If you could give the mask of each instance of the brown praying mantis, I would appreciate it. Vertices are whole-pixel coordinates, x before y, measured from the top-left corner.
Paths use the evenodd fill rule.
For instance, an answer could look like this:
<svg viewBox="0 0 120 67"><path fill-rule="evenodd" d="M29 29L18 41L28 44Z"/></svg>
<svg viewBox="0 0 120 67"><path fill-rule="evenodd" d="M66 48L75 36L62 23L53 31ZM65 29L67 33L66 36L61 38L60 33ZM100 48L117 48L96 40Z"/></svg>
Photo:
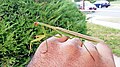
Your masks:
<svg viewBox="0 0 120 67"><path fill-rule="evenodd" d="M44 23L38 22L34 22L34 25L37 26L39 25L47 27L52 29L58 32L58 34L61 34L62 36L62 34L69 37L74 37L81 38L91 41L100 43L104 43L104 41L100 39L93 37L89 36L79 33L73 31L67 30L62 28L49 25ZM30 48L31 50L32 43L38 41L39 41L44 38L46 37L46 32L44 31L43 33L45 34L43 35L36 36L36 39L31 41L30 44ZM84 45L87 50L93 59L95 61L93 57L90 52L85 45ZM45 28L43 27L42 27L43 29ZM47 46L47 45L46 44L46 46Z"/></svg>

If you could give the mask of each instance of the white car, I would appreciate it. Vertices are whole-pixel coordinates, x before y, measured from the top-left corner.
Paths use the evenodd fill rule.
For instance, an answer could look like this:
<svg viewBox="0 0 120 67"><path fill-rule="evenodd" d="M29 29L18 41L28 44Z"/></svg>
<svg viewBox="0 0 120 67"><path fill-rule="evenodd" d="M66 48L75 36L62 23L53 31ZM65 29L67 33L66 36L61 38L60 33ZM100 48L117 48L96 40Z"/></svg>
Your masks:
<svg viewBox="0 0 120 67"><path fill-rule="evenodd" d="M76 2L78 8L82 10L90 11L94 10L92 11L97 10L97 7L93 4L88 1L84 1L84 7L83 5L83 1L79 1L81 2Z"/></svg>

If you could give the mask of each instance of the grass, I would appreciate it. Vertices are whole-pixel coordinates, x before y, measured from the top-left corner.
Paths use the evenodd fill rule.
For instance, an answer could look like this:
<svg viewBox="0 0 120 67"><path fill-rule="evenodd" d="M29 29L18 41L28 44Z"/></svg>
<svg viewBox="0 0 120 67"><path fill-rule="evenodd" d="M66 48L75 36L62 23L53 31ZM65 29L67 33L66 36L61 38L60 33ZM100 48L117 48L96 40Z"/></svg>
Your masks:
<svg viewBox="0 0 120 67"><path fill-rule="evenodd" d="M118 30L114 29L101 26L95 24L89 23L87 25L88 32L86 33L92 36L97 37L104 40L106 44L107 44L111 47L109 48L112 48L113 53L117 55L118 56L120 56L120 30Z"/></svg>

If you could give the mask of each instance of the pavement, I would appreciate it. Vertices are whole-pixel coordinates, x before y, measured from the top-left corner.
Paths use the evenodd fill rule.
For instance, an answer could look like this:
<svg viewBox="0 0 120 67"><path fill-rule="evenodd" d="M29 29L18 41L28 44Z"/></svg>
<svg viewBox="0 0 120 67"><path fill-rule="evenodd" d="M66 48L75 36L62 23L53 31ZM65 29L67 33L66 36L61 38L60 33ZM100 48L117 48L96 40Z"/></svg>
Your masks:
<svg viewBox="0 0 120 67"><path fill-rule="evenodd" d="M113 56L115 63L116 67L120 67L120 57L118 57L115 55L113 55Z"/></svg>
<svg viewBox="0 0 120 67"><path fill-rule="evenodd" d="M114 28L115 29L119 29L120 31L120 23L106 22L108 21L101 20L97 20L98 17L96 17L92 18L91 16L87 17L91 19L86 20L90 23L92 23L100 25L107 27Z"/></svg>

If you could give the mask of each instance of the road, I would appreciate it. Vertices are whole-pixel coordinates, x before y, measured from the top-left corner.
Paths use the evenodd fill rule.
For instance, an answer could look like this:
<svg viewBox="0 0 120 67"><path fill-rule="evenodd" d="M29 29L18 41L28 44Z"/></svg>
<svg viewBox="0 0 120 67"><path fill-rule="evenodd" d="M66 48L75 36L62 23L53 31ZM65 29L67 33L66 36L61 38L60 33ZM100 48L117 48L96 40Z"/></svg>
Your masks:
<svg viewBox="0 0 120 67"><path fill-rule="evenodd" d="M96 12L95 13L87 14L87 17L91 17L90 18L88 21L92 23L104 26L109 27L116 29L120 29L120 6L111 6L107 8L98 8ZM107 19L107 20L106 21L106 19Z"/></svg>
<svg viewBox="0 0 120 67"><path fill-rule="evenodd" d="M120 57L118 57L114 55L113 56L115 63L116 67L120 67L120 63L119 65L120 61Z"/></svg>
<svg viewBox="0 0 120 67"><path fill-rule="evenodd" d="M114 17L120 17L120 7L115 6L111 6L107 8L98 8L98 10L94 13L91 15L95 16L96 15L101 16Z"/></svg>

